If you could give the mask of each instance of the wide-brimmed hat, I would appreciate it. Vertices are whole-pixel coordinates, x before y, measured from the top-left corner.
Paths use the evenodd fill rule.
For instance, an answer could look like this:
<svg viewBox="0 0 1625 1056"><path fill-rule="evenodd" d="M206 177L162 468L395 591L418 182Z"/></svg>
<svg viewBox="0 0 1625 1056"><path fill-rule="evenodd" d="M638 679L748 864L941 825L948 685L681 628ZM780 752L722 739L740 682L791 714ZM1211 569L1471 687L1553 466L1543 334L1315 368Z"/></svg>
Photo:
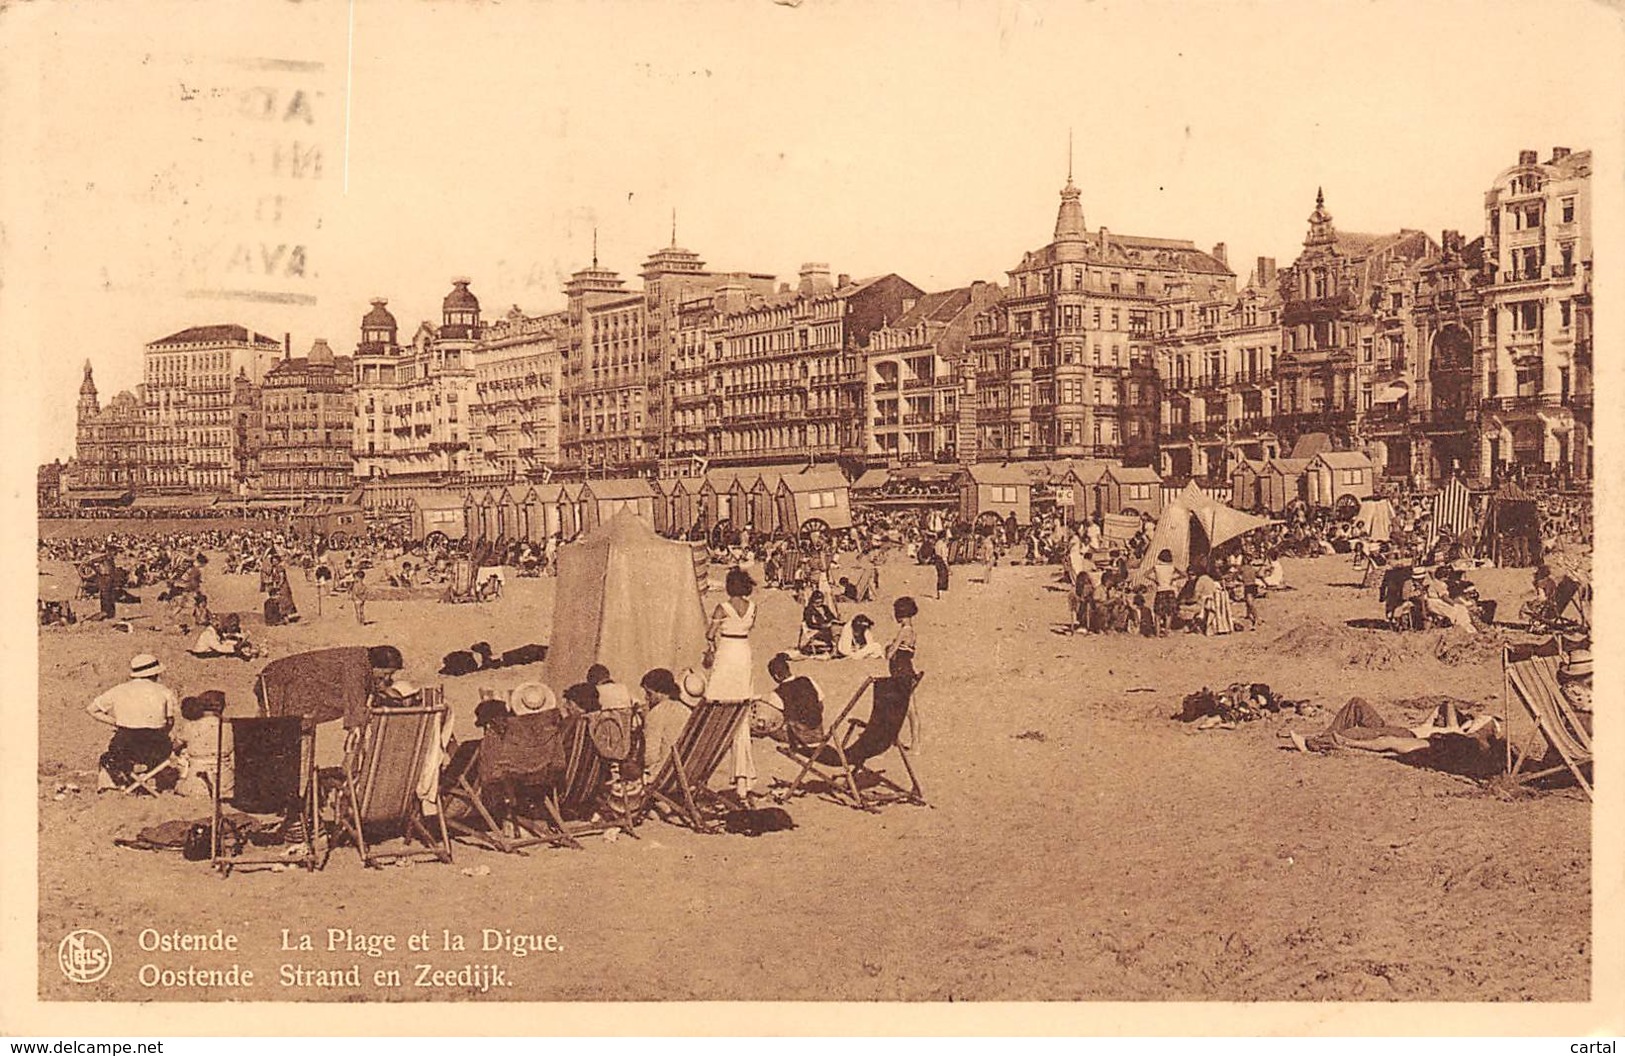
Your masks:
<svg viewBox="0 0 1625 1056"><path fill-rule="evenodd" d="M1573 681L1590 678L1593 673L1593 661L1590 649L1585 647L1575 649L1570 652L1558 671L1558 678L1562 681Z"/></svg>
<svg viewBox="0 0 1625 1056"><path fill-rule="evenodd" d="M680 698L684 703L693 706L697 706L703 701L707 686L707 679L702 673L692 668L685 668L679 676Z"/></svg>
<svg viewBox="0 0 1625 1056"><path fill-rule="evenodd" d="M153 678L163 673L165 669L161 661L153 655L143 653L133 657L130 662L130 673L133 678Z"/></svg>
<svg viewBox="0 0 1625 1056"><path fill-rule="evenodd" d="M510 697L510 710L516 715L538 713L558 708L557 697L549 687L542 683L533 681L520 684L514 689Z"/></svg>

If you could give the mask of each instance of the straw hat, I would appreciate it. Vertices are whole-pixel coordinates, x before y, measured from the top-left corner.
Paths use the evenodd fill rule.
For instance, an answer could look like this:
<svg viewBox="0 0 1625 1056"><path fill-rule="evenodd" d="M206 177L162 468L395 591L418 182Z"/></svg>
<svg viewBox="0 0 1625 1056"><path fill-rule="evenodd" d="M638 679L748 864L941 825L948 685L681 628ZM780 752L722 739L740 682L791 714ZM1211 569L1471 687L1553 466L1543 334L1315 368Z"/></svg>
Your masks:
<svg viewBox="0 0 1625 1056"><path fill-rule="evenodd" d="M163 673L165 669L161 661L153 655L143 653L133 657L130 662L130 673L132 678L154 678Z"/></svg>
<svg viewBox="0 0 1625 1056"><path fill-rule="evenodd" d="M1562 681L1574 681L1591 678L1593 670L1592 654L1589 648L1581 647L1571 651L1559 669L1558 678Z"/></svg>
<svg viewBox="0 0 1625 1056"><path fill-rule="evenodd" d="M685 668L679 677L680 699L689 706L697 706L703 701L708 681L702 673L692 668Z"/></svg>
<svg viewBox="0 0 1625 1056"><path fill-rule="evenodd" d="M532 714L556 709L558 705L557 697L550 688L539 682L527 682L519 685L512 692L510 699L510 709L515 715Z"/></svg>

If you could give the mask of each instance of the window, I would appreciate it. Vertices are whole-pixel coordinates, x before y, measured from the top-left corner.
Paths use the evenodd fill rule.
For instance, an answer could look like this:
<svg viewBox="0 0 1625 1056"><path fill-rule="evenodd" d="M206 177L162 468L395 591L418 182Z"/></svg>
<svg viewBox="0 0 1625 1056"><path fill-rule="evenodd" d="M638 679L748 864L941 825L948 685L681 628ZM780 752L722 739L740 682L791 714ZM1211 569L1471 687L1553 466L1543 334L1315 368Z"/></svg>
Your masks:
<svg viewBox="0 0 1625 1056"><path fill-rule="evenodd" d="M1572 196L1561 200L1561 222L1566 224L1574 222L1575 208L1575 200Z"/></svg>
<svg viewBox="0 0 1625 1056"><path fill-rule="evenodd" d="M1361 472L1357 469L1349 469L1341 471L1341 482L1345 485L1359 485L1361 478Z"/></svg>

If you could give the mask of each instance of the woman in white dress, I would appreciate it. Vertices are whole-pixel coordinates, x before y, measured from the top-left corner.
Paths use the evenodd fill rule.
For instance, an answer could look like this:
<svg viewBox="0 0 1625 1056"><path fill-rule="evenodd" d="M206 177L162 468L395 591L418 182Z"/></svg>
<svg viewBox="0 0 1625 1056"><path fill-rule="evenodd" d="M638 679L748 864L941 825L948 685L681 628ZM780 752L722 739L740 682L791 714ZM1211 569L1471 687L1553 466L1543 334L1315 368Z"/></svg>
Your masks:
<svg viewBox="0 0 1625 1056"><path fill-rule="evenodd" d="M705 697L712 701L754 701L759 697L754 687L752 651L750 637L756 618L756 608L750 598L755 586L753 579L741 569L734 568L727 573L725 588L729 598L714 609L707 635L710 644L711 668ZM752 754L750 724L740 723L730 754L736 791L742 803L746 801L757 775Z"/></svg>

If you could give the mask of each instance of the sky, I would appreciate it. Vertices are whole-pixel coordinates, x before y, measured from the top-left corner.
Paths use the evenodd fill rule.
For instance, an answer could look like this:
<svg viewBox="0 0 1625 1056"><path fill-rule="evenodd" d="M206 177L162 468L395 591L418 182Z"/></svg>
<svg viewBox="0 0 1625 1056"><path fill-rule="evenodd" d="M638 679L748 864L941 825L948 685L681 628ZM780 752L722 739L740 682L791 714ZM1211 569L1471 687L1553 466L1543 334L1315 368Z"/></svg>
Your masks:
<svg viewBox="0 0 1625 1056"><path fill-rule="evenodd" d="M1602 165L1617 164L1622 129L1620 20L1592 3L1308 3L764 0L728 2L390 2L375 0L172 5L147 3L10 5L0 15L0 151L0 316L43 461L70 455L81 364L92 361L103 400L140 380L142 345L195 324L237 322L306 350L317 337L350 351L370 297L386 295L406 338L419 321L435 319L453 276L468 276L488 316L562 307L561 282L593 256L635 283L641 261L673 237L718 269L769 271L788 281L807 260L856 276L894 271L927 290L996 279L1050 237L1069 154L1090 228L1225 244L1241 281L1261 254L1289 263L1299 249L1318 186L1341 230L1483 233L1482 193L1522 149L1596 148Z"/></svg>

